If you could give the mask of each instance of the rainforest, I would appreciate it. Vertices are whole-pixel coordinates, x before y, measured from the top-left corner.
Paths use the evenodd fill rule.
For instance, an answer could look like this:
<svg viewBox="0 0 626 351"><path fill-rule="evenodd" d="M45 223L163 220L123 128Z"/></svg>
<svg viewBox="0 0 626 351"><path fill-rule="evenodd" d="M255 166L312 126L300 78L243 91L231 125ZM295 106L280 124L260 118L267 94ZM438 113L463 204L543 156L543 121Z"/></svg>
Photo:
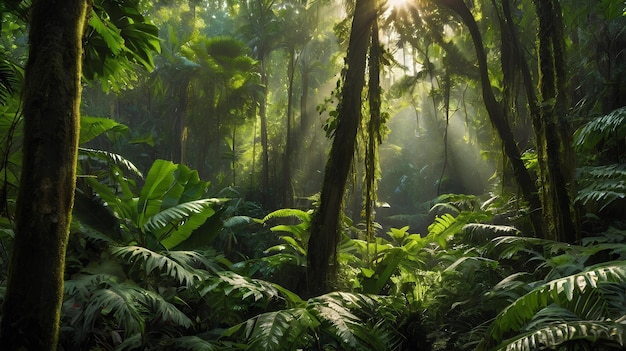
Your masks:
<svg viewBox="0 0 626 351"><path fill-rule="evenodd" d="M179 350L408 350L445 351L624 350L626 346L626 2L611 0L0 0L0 350L40 351Z"/></svg>

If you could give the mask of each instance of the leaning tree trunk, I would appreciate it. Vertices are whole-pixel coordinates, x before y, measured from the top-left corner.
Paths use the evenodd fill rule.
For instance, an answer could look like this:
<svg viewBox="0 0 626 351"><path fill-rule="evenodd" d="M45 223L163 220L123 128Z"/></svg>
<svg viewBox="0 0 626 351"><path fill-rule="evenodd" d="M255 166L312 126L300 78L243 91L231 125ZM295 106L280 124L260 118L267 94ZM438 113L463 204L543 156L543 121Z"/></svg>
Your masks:
<svg viewBox="0 0 626 351"><path fill-rule="evenodd" d="M346 62L347 70L345 74L341 100L338 110L338 121L329 157L326 165L319 208L313 219L310 238L308 244L308 287L309 293L316 294L326 292L334 274L336 266L336 248L340 236L339 229L339 219L348 175L353 159L357 133L361 120L361 110L362 92L365 80L366 57L372 24L376 17L375 0L357 0L352 25Z"/></svg>
<svg viewBox="0 0 626 351"><path fill-rule="evenodd" d="M460 16L465 25L467 26L474 43L478 62L484 103L491 121L499 135L502 142L504 151L512 166L515 178L520 189L524 197L529 204L530 208L530 218L536 236L543 237L541 209L541 203L537 194L537 188L523 162L512 132L507 120L504 117L503 107L496 100L489 79L486 55L481 36L478 26L473 16L463 0L436 0L437 3L448 7Z"/></svg>
<svg viewBox="0 0 626 351"><path fill-rule="evenodd" d="M564 121L566 105L565 86L566 75L565 69L563 29L559 4L557 0L534 0L539 22L538 40L539 44L539 89L541 94L540 117L541 128L535 131L537 136L537 143L542 143L542 147L545 151L545 156L538 159L546 173L542 177L542 189L544 212L547 221L549 237L551 239L572 243L578 239L578 231L576 225L576 216L572 202L574 182L572 143Z"/></svg>
<svg viewBox="0 0 626 351"><path fill-rule="evenodd" d="M81 61L81 39L86 14L87 0L50 1L46 0L34 0L31 7L30 48L26 71L24 98L24 134L23 165L20 189L18 197L15 242L11 259L0 334L0 344L3 350L55 350L58 337L59 319L63 293L64 260L73 203L79 120Z"/></svg>

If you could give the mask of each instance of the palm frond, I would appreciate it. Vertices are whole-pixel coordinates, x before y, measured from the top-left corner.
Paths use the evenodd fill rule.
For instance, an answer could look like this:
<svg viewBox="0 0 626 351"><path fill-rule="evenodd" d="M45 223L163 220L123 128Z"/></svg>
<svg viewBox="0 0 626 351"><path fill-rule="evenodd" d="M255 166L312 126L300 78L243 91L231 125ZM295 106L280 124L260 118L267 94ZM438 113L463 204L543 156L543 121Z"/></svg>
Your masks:
<svg viewBox="0 0 626 351"><path fill-rule="evenodd" d="M118 154L102 150L90 149L92 148L79 147L79 160L84 160L88 159L100 162L104 165L106 169L111 169L112 167L127 171L134 175L138 176L140 179L144 176L133 163L122 156Z"/></svg>
<svg viewBox="0 0 626 351"><path fill-rule="evenodd" d="M4 105L9 97L19 91L22 78L22 69L8 60L4 53L0 57L0 105Z"/></svg>

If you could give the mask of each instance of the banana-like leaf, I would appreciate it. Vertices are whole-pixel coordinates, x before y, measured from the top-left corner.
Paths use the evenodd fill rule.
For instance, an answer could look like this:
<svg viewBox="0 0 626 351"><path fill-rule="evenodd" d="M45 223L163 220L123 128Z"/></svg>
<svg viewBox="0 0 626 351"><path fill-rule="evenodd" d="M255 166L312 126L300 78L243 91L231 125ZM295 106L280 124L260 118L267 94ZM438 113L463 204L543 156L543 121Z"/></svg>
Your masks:
<svg viewBox="0 0 626 351"><path fill-rule="evenodd" d="M140 195L138 205L138 210L139 216L137 225L141 228L145 225L148 219L161 211L162 199L165 193L171 188L175 181L174 173L178 166L171 161L161 160L160 159L155 161L149 171Z"/></svg>
<svg viewBox="0 0 626 351"><path fill-rule="evenodd" d="M128 131L128 127L114 120L109 118L95 117L82 115L80 119L80 132L79 145L83 145L88 142L94 139L104 133L109 131L124 132Z"/></svg>
<svg viewBox="0 0 626 351"><path fill-rule="evenodd" d="M202 199L181 204L166 209L154 215L148 219L143 227L144 232L152 232L162 245L167 249L172 249L190 237L193 231L203 224L207 219L215 214L213 207L221 201L217 199Z"/></svg>

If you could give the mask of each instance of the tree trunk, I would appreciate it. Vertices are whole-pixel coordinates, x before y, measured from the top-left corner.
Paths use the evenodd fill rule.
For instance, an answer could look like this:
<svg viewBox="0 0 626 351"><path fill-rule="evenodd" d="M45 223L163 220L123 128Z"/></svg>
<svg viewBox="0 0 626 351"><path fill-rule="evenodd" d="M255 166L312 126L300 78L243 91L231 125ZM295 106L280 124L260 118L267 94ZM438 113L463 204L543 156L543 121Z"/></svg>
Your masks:
<svg viewBox="0 0 626 351"><path fill-rule="evenodd" d="M483 97L486 109L493 125L498 133L503 144L504 151L512 166L516 181L530 207L530 219L536 236L543 237L541 209L541 203L537 194L537 188L523 162L512 132L507 120L504 117L504 112L502 107L496 100L490 83L487 64L487 59L480 32L477 24L473 16L463 0L436 0L437 3L448 7L459 15L466 26L467 26L474 43L479 67Z"/></svg>
<svg viewBox="0 0 626 351"><path fill-rule="evenodd" d="M375 0L357 0L355 9L346 61L347 66L342 93L342 97L338 110L338 121L324 176L319 208L313 219L308 248L308 284L309 293L316 294L328 291L336 269L336 250L338 241L340 237L339 228L339 219L348 175L353 161L357 132L361 119L361 110L362 92L365 80L366 57L372 24L376 17Z"/></svg>
<svg viewBox="0 0 626 351"><path fill-rule="evenodd" d="M50 1L44 0L34 0L31 7L30 50L27 64L24 97L24 151L22 177L18 198L15 242L10 264L0 336L0 344L4 350L56 350L60 312L63 295L64 261L74 195L79 119L82 36L88 2L84 0Z"/></svg>
<svg viewBox="0 0 626 351"><path fill-rule="evenodd" d="M539 22L539 30L538 34L540 75L539 86L541 97L540 112L541 126L540 130L536 130L537 142L542 144L546 155L538 161L544 165L542 169L546 172L542 179L544 214L547 221L549 237L551 239L572 243L578 239L575 216L571 199L573 195L569 188L574 186L573 157L570 136L564 121L566 108L564 42L559 4L557 0L534 0Z"/></svg>
<svg viewBox="0 0 626 351"><path fill-rule="evenodd" d="M372 242L374 237L374 231L373 227L374 217L374 207L377 200L377 179L379 178L378 165L378 156L379 146L382 142L382 135L383 117L381 113L380 63L380 57L381 51L379 39L379 30L377 21L374 21L371 31L371 42L369 60L369 76L368 89L370 118L368 122L367 141L365 161L365 192L364 196L365 200L363 213L365 214L366 237L368 242Z"/></svg>
<svg viewBox="0 0 626 351"><path fill-rule="evenodd" d="M268 81L266 64L267 59L265 55L263 55L260 62L261 68L261 76L262 90L263 92L261 100L259 104L260 128L261 138L261 152L262 166L261 170L262 174L261 190L266 198L270 195L269 182L269 158L268 141L267 118Z"/></svg>
<svg viewBox="0 0 626 351"><path fill-rule="evenodd" d="M293 206L293 200L294 194L292 182L292 170L295 151L297 148L297 143L293 134L293 89L295 70L295 49L292 47L289 52L289 59L287 77L288 75L287 105L286 118L287 116L286 131L286 139L285 150L283 155L284 159L281 186L281 206L289 208Z"/></svg>

